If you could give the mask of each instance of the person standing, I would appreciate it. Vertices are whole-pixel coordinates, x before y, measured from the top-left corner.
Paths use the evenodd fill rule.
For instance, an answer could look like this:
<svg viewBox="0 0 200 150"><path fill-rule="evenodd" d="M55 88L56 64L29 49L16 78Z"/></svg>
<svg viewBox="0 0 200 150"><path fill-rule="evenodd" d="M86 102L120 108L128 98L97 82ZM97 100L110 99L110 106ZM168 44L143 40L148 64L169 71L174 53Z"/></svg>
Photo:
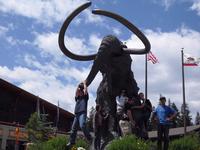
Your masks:
<svg viewBox="0 0 200 150"><path fill-rule="evenodd" d="M125 113L125 105L128 101L128 99L127 95L126 90L123 89L123 91L122 89L120 95L116 97L117 111L117 119L116 117L117 125L116 123L117 132L118 136L122 136L122 132L119 124L119 122L121 119L122 121Z"/></svg>
<svg viewBox="0 0 200 150"><path fill-rule="evenodd" d="M144 94L145 93L140 92L139 95L139 97L141 101L143 114L143 118L144 132L144 139L148 139L148 129L149 121L152 110L152 105L149 99L145 99Z"/></svg>
<svg viewBox="0 0 200 150"><path fill-rule="evenodd" d="M132 133L136 135L137 137L142 138L144 137L142 136L143 130L143 111L144 105L142 105L139 98L133 97L130 99L129 99L128 103L126 103L125 109L127 113L129 119L132 126Z"/></svg>
<svg viewBox="0 0 200 150"><path fill-rule="evenodd" d="M74 112L75 114L74 120L72 126L71 133L70 135L69 142L66 146L66 150L70 150L75 143L76 138L77 134L78 127L80 126L80 127L84 134L87 140L91 143L92 143L92 138L87 128L86 127L87 108L87 105L89 97L87 90L87 87L84 82L83 82L79 84L77 89L76 92L75 99L76 103Z"/></svg>
<svg viewBox="0 0 200 150"><path fill-rule="evenodd" d="M166 101L166 98L164 97L160 97L160 102L158 106L153 113L152 120L156 117L157 121L158 125L157 123L158 137L158 141L157 146L158 144L158 150L164 150L168 150L169 138L169 127L170 123L176 115L177 113L176 111L168 106L165 105ZM162 148L162 139L164 140L164 144L163 149Z"/></svg>
<svg viewBox="0 0 200 150"><path fill-rule="evenodd" d="M128 100L127 93L126 95L126 90L121 90L121 91L120 95L116 97L117 109L117 114L122 115L124 112L124 106L125 104Z"/></svg>

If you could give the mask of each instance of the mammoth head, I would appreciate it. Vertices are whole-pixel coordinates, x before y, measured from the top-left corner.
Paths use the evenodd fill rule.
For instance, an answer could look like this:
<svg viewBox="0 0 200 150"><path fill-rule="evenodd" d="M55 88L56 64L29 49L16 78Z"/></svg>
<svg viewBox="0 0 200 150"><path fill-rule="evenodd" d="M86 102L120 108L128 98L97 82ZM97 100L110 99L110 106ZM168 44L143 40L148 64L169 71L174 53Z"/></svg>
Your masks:
<svg viewBox="0 0 200 150"><path fill-rule="evenodd" d="M121 52L129 54L145 54L149 52L151 47L149 42L148 40L142 32L135 26L127 20L119 15L115 14L114 13L102 10L93 10L92 13L94 14L106 16L114 19L118 21L125 26L135 34L143 43L145 47L146 48L140 49L138 49L128 48L119 41L120 42L115 44L117 45L118 44L120 45L119 49L115 49L114 53L121 53ZM61 50L66 56L76 60L85 61L94 60L97 54L85 55L86 56L78 55L73 53L65 46L64 39L65 33L70 23L73 19L75 17L82 11L87 8L91 5L91 2L87 2L76 9L69 15L65 21L62 26L59 34L59 38L58 43L59 41L59 46Z"/></svg>

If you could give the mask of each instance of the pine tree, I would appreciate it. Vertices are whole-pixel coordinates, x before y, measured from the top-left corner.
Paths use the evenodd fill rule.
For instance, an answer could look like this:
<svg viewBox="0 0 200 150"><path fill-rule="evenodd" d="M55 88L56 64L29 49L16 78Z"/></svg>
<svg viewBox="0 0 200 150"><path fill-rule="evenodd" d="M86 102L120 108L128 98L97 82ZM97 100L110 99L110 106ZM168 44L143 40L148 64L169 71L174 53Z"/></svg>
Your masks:
<svg viewBox="0 0 200 150"><path fill-rule="evenodd" d="M186 104L185 109L186 124L186 126L188 126L192 125L192 118L190 114L190 110L189 109L188 104ZM180 119L179 126L183 127L184 125L184 111L183 107L184 108L182 103L181 110Z"/></svg>
<svg viewBox="0 0 200 150"><path fill-rule="evenodd" d="M171 103L171 108L174 109L177 113L176 117L175 118L174 120L173 118L172 124L172 128L180 127L178 125L180 121L180 113L175 103L173 103L175 102Z"/></svg>
<svg viewBox="0 0 200 150"><path fill-rule="evenodd" d="M200 125L200 115L198 111L195 118L195 125Z"/></svg>
<svg viewBox="0 0 200 150"><path fill-rule="evenodd" d="M39 114L39 116L37 112L36 112L34 113L33 113L29 119L30 120L26 123L25 127L28 133L28 141L35 143L42 142L48 140L51 135L53 134L54 128L52 127L51 126L52 123L47 121L47 116L49 115L45 114Z"/></svg>
<svg viewBox="0 0 200 150"><path fill-rule="evenodd" d="M168 100L168 106L171 107L172 105L170 98Z"/></svg>

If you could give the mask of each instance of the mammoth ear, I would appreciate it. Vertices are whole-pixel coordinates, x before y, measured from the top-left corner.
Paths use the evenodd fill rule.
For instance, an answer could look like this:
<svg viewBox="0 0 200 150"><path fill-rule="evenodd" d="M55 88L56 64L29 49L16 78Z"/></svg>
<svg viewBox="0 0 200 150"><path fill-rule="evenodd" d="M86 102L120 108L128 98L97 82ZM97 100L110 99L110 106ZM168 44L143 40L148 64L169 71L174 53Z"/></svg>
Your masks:
<svg viewBox="0 0 200 150"><path fill-rule="evenodd" d="M59 37L58 40L59 46L62 52L68 57L72 59L83 61L93 60L96 56L96 54L81 56L83 55L78 55L73 53L65 46L64 39L65 33L71 21L81 12L85 9L89 7L91 4L91 2L87 2L76 9L67 17L62 26L59 33Z"/></svg>
<svg viewBox="0 0 200 150"><path fill-rule="evenodd" d="M123 49L125 53L130 54L145 54L149 52L151 47L150 43L146 37L136 26L131 23L126 19L117 14L107 11L101 10L93 10L92 13L94 14L106 16L114 19L118 21L125 26L130 30L141 40L145 47L144 49L138 49L128 48L124 46L124 47L122 46Z"/></svg>

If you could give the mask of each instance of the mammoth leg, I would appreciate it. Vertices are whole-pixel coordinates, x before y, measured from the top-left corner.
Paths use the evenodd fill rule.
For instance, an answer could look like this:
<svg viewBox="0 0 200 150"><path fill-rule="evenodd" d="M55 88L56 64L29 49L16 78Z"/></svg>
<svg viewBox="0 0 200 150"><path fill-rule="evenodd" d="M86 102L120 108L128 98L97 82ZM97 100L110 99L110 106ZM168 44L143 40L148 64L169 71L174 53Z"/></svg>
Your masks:
<svg viewBox="0 0 200 150"><path fill-rule="evenodd" d="M113 132L115 129L116 111L116 102L114 97L112 97L108 91L107 81L103 80L98 88L97 93L96 103L101 105L102 110L103 114L107 114L109 115L107 119L105 121L104 119L103 128L103 133L102 138L103 136L104 145L114 138Z"/></svg>

